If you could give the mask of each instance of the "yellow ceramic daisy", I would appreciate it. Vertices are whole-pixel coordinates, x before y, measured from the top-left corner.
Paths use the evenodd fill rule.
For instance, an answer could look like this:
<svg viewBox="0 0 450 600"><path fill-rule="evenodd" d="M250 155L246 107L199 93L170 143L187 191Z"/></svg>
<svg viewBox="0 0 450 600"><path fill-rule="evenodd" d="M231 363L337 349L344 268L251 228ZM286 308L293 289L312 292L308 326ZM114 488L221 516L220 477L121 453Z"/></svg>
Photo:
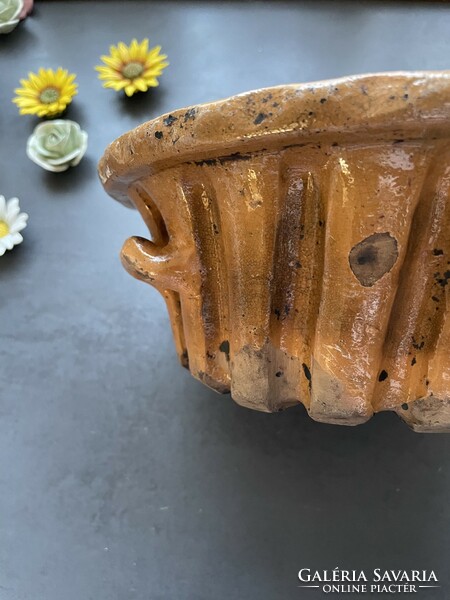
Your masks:
<svg viewBox="0 0 450 600"><path fill-rule="evenodd" d="M20 108L20 114L34 114L40 117L52 117L61 114L71 102L73 97L77 92L77 84L74 83L75 78L75 74L69 74L68 71L60 67L56 70L39 68L38 74L30 72L27 79L21 79L20 82L22 87L15 90L17 96L12 100Z"/></svg>
<svg viewBox="0 0 450 600"><path fill-rule="evenodd" d="M157 77L161 75L164 69L169 63L165 60L168 56L160 54L161 46L156 46L149 50L148 46L149 40L145 39L139 43L134 38L129 46L120 41L117 46L110 46L110 56L101 56L104 65L95 67L99 74L99 79L104 81L103 87L113 89L117 91L124 90L128 97L139 91L145 92L150 87L155 87L159 85Z"/></svg>

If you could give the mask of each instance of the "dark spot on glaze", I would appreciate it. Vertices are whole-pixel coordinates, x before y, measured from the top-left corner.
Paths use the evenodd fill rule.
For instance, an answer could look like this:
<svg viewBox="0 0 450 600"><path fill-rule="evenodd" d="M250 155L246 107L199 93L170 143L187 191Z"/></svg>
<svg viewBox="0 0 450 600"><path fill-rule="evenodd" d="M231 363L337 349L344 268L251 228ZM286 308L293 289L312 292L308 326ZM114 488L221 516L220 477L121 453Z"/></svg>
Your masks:
<svg viewBox="0 0 450 600"><path fill-rule="evenodd" d="M306 364L304 363L302 363L302 367L305 375L308 381L311 383L311 374L310 370Z"/></svg>
<svg viewBox="0 0 450 600"><path fill-rule="evenodd" d="M444 253L442 249L439 249L435 248L434 250L433 248L433 252L432 250L434 256L436 256L443 255Z"/></svg>
<svg viewBox="0 0 450 600"><path fill-rule="evenodd" d="M274 314L277 316L277 320L279 320L281 316L281 314L280 310L276 308L275 310L274 308Z"/></svg>
<svg viewBox="0 0 450 600"><path fill-rule="evenodd" d="M226 355L227 362L228 361L230 360L230 354L229 356L230 348L229 341L227 340L223 340L218 349Z"/></svg>
<svg viewBox="0 0 450 600"><path fill-rule="evenodd" d="M186 349L185 349L180 356L180 361L182 366L185 368L189 369L189 362L188 353Z"/></svg>
<svg viewBox="0 0 450 600"><path fill-rule="evenodd" d="M163 132L161 131L156 131L154 135L155 135L155 138L160 139L164 138L163 137Z"/></svg>
<svg viewBox="0 0 450 600"><path fill-rule="evenodd" d="M283 374L283 372L281 371L277 371L275 374L276 377L281 377Z"/></svg>
<svg viewBox="0 0 450 600"><path fill-rule="evenodd" d="M302 265L300 261L296 261L295 263L295 267L298 268L302 268Z"/></svg>
<svg viewBox="0 0 450 600"><path fill-rule="evenodd" d="M422 340L420 343L416 341L414 336L412 336L412 346L417 350L422 350L425 344L425 342L422 338Z"/></svg>
<svg viewBox="0 0 450 600"><path fill-rule="evenodd" d="M237 152L230 155L223 157L219 158L219 161L223 163L223 162L236 161L245 161L253 159L251 154L242 154L238 152Z"/></svg>
<svg viewBox="0 0 450 600"><path fill-rule="evenodd" d="M380 382L381 382L385 380L388 378L388 374L386 370L382 370L379 375L378 380Z"/></svg>
<svg viewBox="0 0 450 600"><path fill-rule="evenodd" d="M196 109L195 107L190 109L185 113L184 118L184 120L185 124L188 120L193 119L191 120L195 119L196 115Z"/></svg>
<svg viewBox="0 0 450 600"><path fill-rule="evenodd" d="M294 144L289 144L285 146L284 145L284 149L291 148L303 147L309 145L306 143L296 143Z"/></svg>
<svg viewBox="0 0 450 600"><path fill-rule="evenodd" d="M198 161L197 162L196 160L194 164L199 165L207 165L211 166L217 164L218 160L219 159L206 159Z"/></svg>
<svg viewBox="0 0 450 600"><path fill-rule="evenodd" d="M266 119L267 115L263 113L259 113L255 119L254 122L255 125L257 125L261 123Z"/></svg>
<svg viewBox="0 0 450 600"><path fill-rule="evenodd" d="M431 298L434 302L440 302L439 298L433 295Z"/></svg>
<svg viewBox="0 0 450 600"><path fill-rule="evenodd" d="M408 410L408 408L409 408L407 403L403 403L401 406L402 409L404 410Z"/></svg>
<svg viewBox="0 0 450 600"><path fill-rule="evenodd" d="M435 273L436 282L443 288L447 286L449 282L450 278L450 270L446 270L441 278L440 273Z"/></svg>
<svg viewBox="0 0 450 600"><path fill-rule="evenodd" d="M363 265L367 264L372 263L377 260L377 250L373 246L369 246L362 253L361 252L357 258L357 262L359 265Z"/></svg>
<svg viewBox="0 0 450 600"><path fill-rule="evenodd" d="M327 100L327 98L321 98L320 101L321 104L324 104Z"/></svg>
<svg viewBox="0 0 450 600"><path fill-rule="evenodd" d="M223 163L235 161L246 161L252 159L252 155L248 154L242 154L238 152L225 156L219 157L212 159L207 159L196 161L194 161L194 164L199 165L214 165L218 163Z"/></svg>
<svg viewBox="0 0 450 600"><path fill-rule="evenodd" d="M390 271L397 260L398 256L398 247L396 239L387 233L376 233L366 238L354 246L349 253L349 258L350 268L360 283L365 287L370 287Z"/></svg>
<svg viewBox="0 0 450 600"><path fill-rule="evenodd" d="M178 120L179 119L171 115L168 115L165 119L164 117L163 124L166 126L170 126Z"/></svg>
<svg viewBox="0 0 450 600"><path fill-rule="evenodd" d="M417 361L416 362L416 357L413 357L412 361L411 362L411 366L414 366L415 365Z"/></svg>

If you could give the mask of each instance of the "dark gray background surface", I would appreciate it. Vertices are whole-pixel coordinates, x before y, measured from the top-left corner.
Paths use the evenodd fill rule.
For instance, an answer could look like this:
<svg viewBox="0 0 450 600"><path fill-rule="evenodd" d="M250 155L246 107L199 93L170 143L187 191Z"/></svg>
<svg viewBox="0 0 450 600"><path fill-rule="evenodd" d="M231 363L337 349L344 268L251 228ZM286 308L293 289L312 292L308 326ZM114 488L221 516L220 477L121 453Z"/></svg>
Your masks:
<svg viewBox="0 0 450 600"><path fill-rule="evenodd" d="M125 237L147 234L139 216L108 199L96 178L96 164L105 146L121 133L161 113L259 87L381 70L449 68L450 64L450 5L430 3L326 2L42 2L16 32L0 38L0 194L19 197L30 217L23 244L0 259L0 600L307 600L323 596L318 590L299 590L296 574L302 566L314 569L411 568L436 570L443 588L419 593L415 598L450 598L449 559L450 435L414 435L394 414L382 414L357 429L313 423L301 407L274 416L249 411L202 386L177 364L164 303L155 291L127 275L117 260ZM25 142L37 120L19 114L10 100L19 78L40 67L61 65L78 74L79 92L67 114L89 132L89 152L79 167L61 175L44 172L25 157ZM101 87L93 68L110 44L135 36L161 44L171 63L156 90L129 100Z"/></svg>

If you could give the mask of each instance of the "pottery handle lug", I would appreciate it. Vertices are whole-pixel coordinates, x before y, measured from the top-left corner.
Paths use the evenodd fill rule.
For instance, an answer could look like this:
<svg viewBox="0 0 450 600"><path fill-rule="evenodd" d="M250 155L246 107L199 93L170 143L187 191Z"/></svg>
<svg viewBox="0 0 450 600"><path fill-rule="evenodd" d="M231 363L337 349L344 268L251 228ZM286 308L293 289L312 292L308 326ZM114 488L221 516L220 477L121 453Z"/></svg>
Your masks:
<svg viewBox="0 0 450 600"><path fill-rule="evenodd" d="M144 238L135 236L128 239L123 245L120 256L123 266L133 277L156 286L157 287L171 287L170 267L172 260L172 255L167 245L163 247L158 246L151 241Z"/></svg>

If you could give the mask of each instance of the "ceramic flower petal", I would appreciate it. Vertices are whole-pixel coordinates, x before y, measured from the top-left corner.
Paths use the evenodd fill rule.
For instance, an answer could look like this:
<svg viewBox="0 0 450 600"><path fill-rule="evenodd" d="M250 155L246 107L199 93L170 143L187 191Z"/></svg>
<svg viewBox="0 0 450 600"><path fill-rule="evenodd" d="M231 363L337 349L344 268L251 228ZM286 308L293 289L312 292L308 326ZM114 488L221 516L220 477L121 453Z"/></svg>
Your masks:
<svg viewBox="0 0 450 600"><path fill-rule="evenodd" d="M95 67L99 74L99 79L103 81L103 87L119 91L123 90L127 96L131 96L137 92L145 92L151 87L159 86L158 78L169 64L166 55L160 54L161 45L148 50L149 39L145 39L140 43L134 38L129 46L120 41L117 47L110 46L110 56L101 56L103 65Z"/></svg>
<svg viewBox="0 0 450 600"><path fill-rule="evenodd" d="M62 172L68 169L69 167L78 165L85 153L87 148L88 136L86 132L82 131L78 123L68 120L55 120L39 124L35 129L33 133L28 140L27 145L27 154L30 159L38 165L49 171L56 172Z"/></svg>
<svg viewBox="0 0 450 600"><path fill-rule="evenodd" d="M19 231L23 230L26 226L28 215L20 212L19 200L17 198L13 198L8 201L6 201L4 196L0 195L0 256L3 256L6 250L11 250L15 245L20 244L23 240L23 238Z"/></svg>
<svg viewBox="0 0 450 600"><path fill-rule="evenodd" d="M0 34L5 34L9 33L14 30L19 22L20 18L19 18L24 6L23 0L0 0Z"/></svg>
<svg viewBox="0 0 450 600"><path fill-rule="evenodd" d="M20 79L21 87L14 90L16 94L12 101L19 107L20 114L31 114L40 117L54 117L61 114L72 101L73 97L77 94L77 85L75 82L75 75L60 67L57 70L40 68L37 74L30 72L27 79Z"/></svg>

